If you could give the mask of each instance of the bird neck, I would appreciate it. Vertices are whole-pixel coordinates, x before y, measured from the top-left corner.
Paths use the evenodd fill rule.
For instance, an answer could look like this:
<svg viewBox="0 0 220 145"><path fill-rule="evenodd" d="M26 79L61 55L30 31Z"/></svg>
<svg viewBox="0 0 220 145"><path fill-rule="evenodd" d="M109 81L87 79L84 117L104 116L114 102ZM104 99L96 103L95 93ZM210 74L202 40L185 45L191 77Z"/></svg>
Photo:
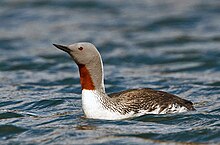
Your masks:
<svg viewBox="0 0 220 145"><path fill-rule="evenodd" d="M102 93L105 93L104 80L104 76L103 65L101 59L97 59L99 60L95 60L90 63L86 65L78 64L80 76L80 81L82 90L95 90Z"/></svg>

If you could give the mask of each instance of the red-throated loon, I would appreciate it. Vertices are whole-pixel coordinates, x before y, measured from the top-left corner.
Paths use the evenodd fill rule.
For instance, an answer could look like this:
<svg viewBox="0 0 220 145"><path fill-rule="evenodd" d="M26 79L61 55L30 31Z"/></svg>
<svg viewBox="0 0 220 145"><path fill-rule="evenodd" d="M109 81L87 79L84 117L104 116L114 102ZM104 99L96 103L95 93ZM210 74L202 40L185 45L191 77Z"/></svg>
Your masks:
<svg viewBox="0 0 220 145"><path fill-rule="evenodd" d="M189 111L194 110L193 103L189 101L168 93L147 88L135 89L126 90L121 92L113 93L108 95L105 91L104 80L104 76L103 65L102 61L101 56L97 49L93 44L86 42L80 42L68 46L53 44L56 47L68 53L72 58L78 66L79 70L81 87L82 87L82 107L85 114L87 118L100 119L113 120L117 120L136 117L141 116L147 114L157 114L176 113Z"/></svg>

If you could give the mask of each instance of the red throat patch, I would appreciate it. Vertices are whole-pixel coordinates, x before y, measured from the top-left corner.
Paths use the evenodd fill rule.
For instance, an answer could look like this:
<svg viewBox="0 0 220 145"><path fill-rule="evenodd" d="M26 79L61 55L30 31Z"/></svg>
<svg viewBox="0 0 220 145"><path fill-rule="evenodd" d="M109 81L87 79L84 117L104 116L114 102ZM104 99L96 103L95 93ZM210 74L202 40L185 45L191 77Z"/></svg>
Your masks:
<svg viewBox="0 0 220 145"><path fill-rule="evenodd" d="M80 77L80 81L82 89L83 91L83 89L90 90L95 90L95 87L93 83L92 79L88 70L85 65L78 65L79 69Z"/></svg>

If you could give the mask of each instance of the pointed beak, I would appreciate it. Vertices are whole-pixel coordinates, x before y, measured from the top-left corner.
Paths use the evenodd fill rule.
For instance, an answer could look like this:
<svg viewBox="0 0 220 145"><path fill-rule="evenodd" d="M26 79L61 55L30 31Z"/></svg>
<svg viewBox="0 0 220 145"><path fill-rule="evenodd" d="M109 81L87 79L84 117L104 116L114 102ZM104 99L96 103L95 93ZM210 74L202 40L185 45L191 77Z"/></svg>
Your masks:
<svg viewBox="0 0 220 145"><path fill-rule="evenodd" d="M59 49L64 51L68 53L70 53L72 51L66 46L56 44L52 44Z"/></svg>

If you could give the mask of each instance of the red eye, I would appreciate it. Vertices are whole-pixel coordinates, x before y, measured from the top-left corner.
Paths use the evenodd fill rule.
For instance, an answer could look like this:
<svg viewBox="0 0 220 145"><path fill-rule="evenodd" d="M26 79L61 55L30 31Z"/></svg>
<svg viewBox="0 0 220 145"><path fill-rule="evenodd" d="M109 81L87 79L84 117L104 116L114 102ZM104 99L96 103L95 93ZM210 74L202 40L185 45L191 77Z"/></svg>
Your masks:
<svg viewBox="0 0 220 145"><path fill-rule="evenodd" d="M80 47L77 49L82 50L83 50L83 47Z"/></svg>

